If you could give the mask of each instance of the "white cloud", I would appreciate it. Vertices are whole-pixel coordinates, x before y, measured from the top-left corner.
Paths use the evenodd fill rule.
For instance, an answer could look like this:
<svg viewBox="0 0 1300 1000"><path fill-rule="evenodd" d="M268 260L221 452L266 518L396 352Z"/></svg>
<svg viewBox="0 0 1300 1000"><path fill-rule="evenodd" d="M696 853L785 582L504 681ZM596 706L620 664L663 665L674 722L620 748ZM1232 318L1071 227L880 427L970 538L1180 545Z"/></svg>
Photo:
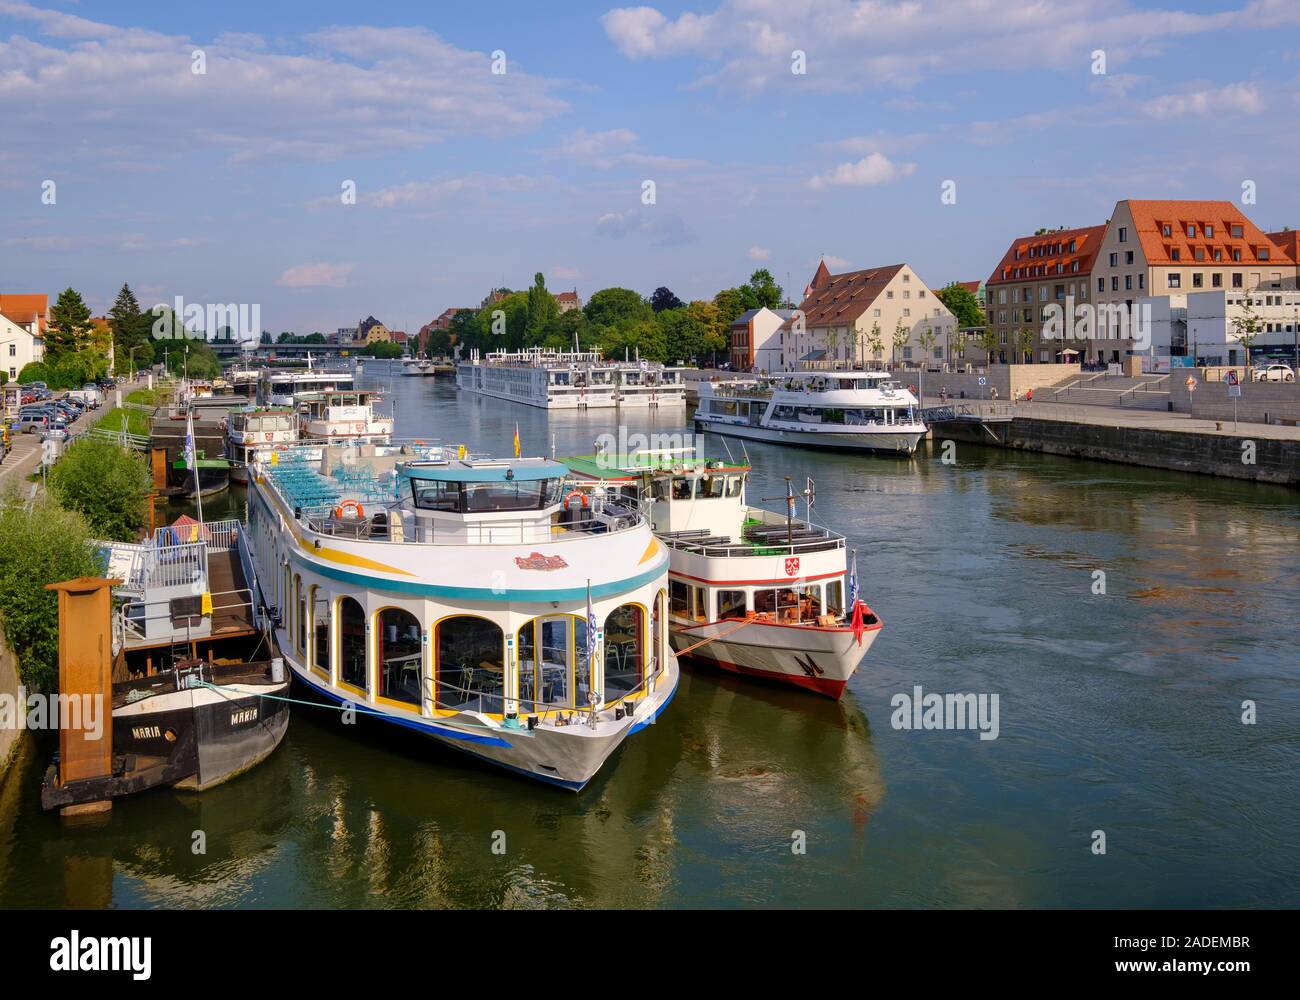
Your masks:
<svg viewBox="0 0 1300 1000"><path fill-rule="evenodd" d="M541 183L537 178L522 175L498 176L475 173L463 176L435 178L423 181L413 181L380 189L372 193L362 192L359 196L359 203L379 208L389 208L401 206L430 206L443 203L453 198L465 198L533 190ZM340 203L336 195L313 204L318 206L325 204L332 206Z"/></svg>
<svg viewBox="0 0 1300 1000"><path fill-rule="evenodd" d="M882 154L877 152L870 154L858 161L841 164L824 174L813 178L809 182L809 186L816 190L829 186L872 186L890 183L912 174L916 169L916 163L894 163Z"/></svg>
<svg viewBox="0 0 1300 1000"><path fill-rule="evenodd" d="M656 208L618 212L606 212L598 218L595 228L595 236L620 240L632 233L648 238L656 246L676 246L694 242L696 237L679 215Z"/></svg>
<svg viewBox="0 0 1300 1000"><path fill-rule="evenodd" d="M770 259L770 250L759 246L751 246L748 250L748 256L751 260L758 261L766 261Z"/></svg>
<svg viewBox="0 0 1300 1000"><path fill-rule="evenodd" d="M816 261L813 261L811 265L816 266L819 261L824 261L830 271L838 273L848 270L851 266L851 261L834 255L824 255Z"/></svg>
<svg viewBox="0 0 1300 1000"><path fill-rule="evenodd" d="M1270 19L1294 19L1294 0L1255 0L1243 10L1208 13L1143 8L1134 0L1097 0L1085 5L1072 0L1036 0L1031 4L1001 5L985 0L945 0L941 3L912 0L716 0L713 11L669 17L652 6L612 8L600 20L613 45L630 60L693 56L702 62L696 86L721 85L753 92L778 82L823 91L856 91L884 84L904 89L929 76L985 69L1007 71L1038 69L1083 72L1094 49L1105 48L1111 70L1136 57L1158 54L1175 38L1245 27L1266 27ZM792 76L792 49L807 52L807 74Z"/></svg>
<svg viewBox="0 0 1300 1000"><path fill-rule="evenodd" d="M1265 103L1255 85L1236 83L1217 88L1208 88L1192 90L1183 93L1160 96L1144 103L1141 110L1147 115L1156 118L1171 118L1189 115L1259 115L1265 110Z"/></svg>
<svg viewBox="0 0 1300 1000"><path fill-rule="evenodd" d="M343 287L355 265L351 263L334 264L325 262L309 262L290 267L277 279L276 284L280 286L294 288L321 287Z"/></svg>
<svg viewBox="0 0 1300 1000"><path fill-rule="evenodd" d="M29 35L13 34L0 40L0 99L10 128L42 129L44 149L56 156L64 143L79 150L129 134L167 136L139 152L142 157L172 156L185 149L216 150L236 161L285 158L327 160L369 151L377 154L423 147L448 137L517 134L569 109L555 94L560 82L528 74L516 61L505 75L493 75L488 54L460 49L422 27L333 27L296 39L269 43L259 36L227 33L208 40L109 25L8 0L0 0L0 14L31 26ZM206 53L206 74L192 74L190 53L196 46ZM62 123L60 129L46 129L50 120Z"/></svg>
<svg viewBox="0 0 1300 1000"><path fill-rule="evenodd" d="M563 140L559 146L546 151L547 157L567 159L584 166L607 170L616 166L633 166L651 169L674 171L704 166L704 161L644 153L633 149L638 140L637 134L625 127L590 133L580 127Z"/></svg>

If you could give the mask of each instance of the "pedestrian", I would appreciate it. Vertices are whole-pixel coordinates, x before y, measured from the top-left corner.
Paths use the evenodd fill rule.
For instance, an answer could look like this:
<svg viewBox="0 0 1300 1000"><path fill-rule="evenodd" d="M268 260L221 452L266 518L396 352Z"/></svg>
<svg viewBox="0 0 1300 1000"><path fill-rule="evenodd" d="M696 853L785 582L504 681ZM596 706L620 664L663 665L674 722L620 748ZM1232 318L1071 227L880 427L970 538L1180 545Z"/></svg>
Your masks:
<svg viewBox="0 0 1300 1000"><path fill-rule="evenodd" d="M1026 390L1025 397L1025 402L1031 402L1033 397L1033 392L1032 388Z"/></svg>

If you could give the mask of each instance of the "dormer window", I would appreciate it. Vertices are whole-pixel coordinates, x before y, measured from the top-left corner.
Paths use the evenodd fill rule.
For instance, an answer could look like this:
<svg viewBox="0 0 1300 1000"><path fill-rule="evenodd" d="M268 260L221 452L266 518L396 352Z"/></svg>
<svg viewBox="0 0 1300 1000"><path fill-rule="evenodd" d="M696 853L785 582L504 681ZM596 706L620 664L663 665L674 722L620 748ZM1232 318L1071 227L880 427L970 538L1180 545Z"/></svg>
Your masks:
<svg viewBox="0 0 1300 1000"><path fill-rule="evenodd" d="M1214 228L1212 224L1204 224L1203 228L1204 234L1207 239L1213 238L1214 232Z"/></svg>
<svg viewBox="0 0 1300 1000"><path fill-rule="evenodd" d="M1233 224L1230 228L1230 233L1233 238L1242 238L1243 234L1243 227L1239 224Z"/></svg>
<svg viewBox="0 0 1300 1000"><path fill-rule="evenodd" d="M1162 227L1162 233L1163 237L1168 238L1172 237L1172 227L1168 224L1164 224Z"/></svg>
<svg viewBox="0 0 1300 1000"><path fill-rule="evenodd" d="M1259 247L1257 253L1258 259L1263 260L1269 260L1269 253L1268 249L1264 247Z"/></svg>
<svg viewBox="0 0 1300 1000"><path fill-rule="evenodd" d="M1194 223L1187 225L1187 235L1189 239L1194 239L1196 236L1196 227Z"/></svg>

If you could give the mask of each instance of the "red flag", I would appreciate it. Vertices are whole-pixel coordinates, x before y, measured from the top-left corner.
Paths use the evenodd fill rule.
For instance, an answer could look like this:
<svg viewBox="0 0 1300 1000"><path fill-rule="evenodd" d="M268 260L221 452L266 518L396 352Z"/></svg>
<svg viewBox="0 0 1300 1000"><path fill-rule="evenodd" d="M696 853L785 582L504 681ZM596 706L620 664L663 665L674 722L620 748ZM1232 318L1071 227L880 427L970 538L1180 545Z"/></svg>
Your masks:
<svg viewBox="0 0 1300 1000"><path fill-rule="evenodd" d="M857 643L860 647L865 630L865 625L863 619L863 614L864 602L858 600L855 604L852 612L851 627Z"/></svg>

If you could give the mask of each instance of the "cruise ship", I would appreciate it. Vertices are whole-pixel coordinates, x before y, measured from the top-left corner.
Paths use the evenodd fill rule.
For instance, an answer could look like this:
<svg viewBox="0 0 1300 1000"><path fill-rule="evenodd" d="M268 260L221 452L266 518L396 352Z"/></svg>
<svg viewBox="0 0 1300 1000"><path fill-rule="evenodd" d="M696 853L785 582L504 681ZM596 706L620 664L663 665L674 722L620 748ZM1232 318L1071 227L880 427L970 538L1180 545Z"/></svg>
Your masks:
<svg viewBox="0 0 1300 1000"><path fill-rule="evenodd" d="M226 451L230 466L229 480L238 483L247 483L249 469L255 453L261 452L264 458L275 447L295 443L299 438L298 414L290 407L260 407L251 405L230 412L223 425L226 435Z"/></svg>
<svg viewBox="0 0 1300 1000"><path fill-rule="evenodd" d="M516 773L571 790L583 789L623 740L646 729L668 705L678 686L678 665L667 636L668 554L638 503L625 498L594 498L575 490L566 466L542 458L480 459L433 445L325 445L318 461L297 460L290 449L255 464L248 500L248 535L264 602L273 605L274 639L293 675L316 699L425 736Z"/></svg>
<svg viewBox="0 0 1300 1000"><path fill-rule="evenodd" d="M730 381L707 381L699 383L699 405L693 419L698 429L722 435L804 446L911 455L928 430L920 417L920 405L915 395L885 371L830 371L826 372L799 372Z"/></svg>
<svg viewBox="0 0 1300 1000"><path fill-rule="evenodd" d="M517 352L493 352L483 356L476 351L457 364L456 377L458 389L547 409L590 409L619 407L654 407L685 404L685 383L682 369L640 360L606 361L598 351L558 352L539 347Z"/></svg>
<svg viewBox="0 0 1300 1000"><path fill-rule="evenodd" d="M643 452L623 456L606 453L565 460L571 470L599 503L617 495L650 507L653 530L669 551L669 617L671 641L679 656L691 658L734 673L792 685L838 699L882 628L880 620L856 592L856 570L849 572L844 536L796 516L797 498L790 484L784 515L749 505L744 500L749 464L699 458L690 450ZM807 503L816 496L811 482L801 493Z"/></svg>
<svg viewBox="0 0 1300 1000"><path fill-rule="evenodd" d="M315 368L310 353L307 358L308 365L306 369L262 369L257 396L258 402L265 406L293 406L301 395L339 389L351 389L354 383L354 372L342 370L332 371Z"/></svg>
<svg viewBox="0 0 1300 1000"><path fill-rule="evenodd" d="M301 437L304 442L356 440L374 443L388 443L393 431L394 419L391 411L382 412L379 405L383 397L379 391L345 389L298 394Z"/></svg>

